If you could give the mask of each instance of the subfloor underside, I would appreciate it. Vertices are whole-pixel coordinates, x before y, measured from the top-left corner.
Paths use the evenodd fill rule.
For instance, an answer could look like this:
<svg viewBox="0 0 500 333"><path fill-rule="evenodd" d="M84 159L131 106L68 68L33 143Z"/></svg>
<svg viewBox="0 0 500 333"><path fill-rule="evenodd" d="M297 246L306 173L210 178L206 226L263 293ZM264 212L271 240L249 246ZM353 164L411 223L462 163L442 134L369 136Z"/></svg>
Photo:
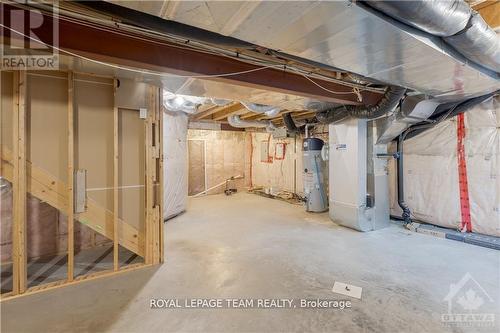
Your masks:
<svg viewBox="0 0 500 333"><path fill-rule="evenodd" d="M165 264L20 298L1 303L2 332L69 332L73 331L158 332L180 331L195 332L277 331L374 332L498 332L500 324L500 268L499 251L410 232L397 225L371 233L362 233L338 226L330 221L327 214L309 214L300 206L242 193L231 196L218 195L191 199L187 212L167 222L165 229ZM178 299L183 306L185 299L273 298L278 299L350 299L353 307L345 310L309 308L275 309L200 309L186 308L150 309L151 298ZM452 284L458 283L468 272L489 296L481 295L481 311L496 315L495 327L450 327L442 322L442 315L448 312L447 296ZM331 290L336 280L364 288L361 300L335 294ZM454 302L453 312L464 313Z"/></svg>

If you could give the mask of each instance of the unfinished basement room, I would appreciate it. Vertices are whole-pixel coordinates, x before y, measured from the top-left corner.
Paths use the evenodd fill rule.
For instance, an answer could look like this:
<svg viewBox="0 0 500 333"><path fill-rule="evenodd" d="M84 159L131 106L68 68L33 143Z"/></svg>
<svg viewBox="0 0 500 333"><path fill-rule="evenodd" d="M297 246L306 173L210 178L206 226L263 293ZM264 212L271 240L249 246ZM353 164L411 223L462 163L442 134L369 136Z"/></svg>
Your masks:
<svg viewBox="0 0 500 333"><path fill-rule="evenodd" d="M310 1L86 0L0 0L0 156L0 333L41 332L256 332L408 332L500 332L500 0L326 0Z"/></svg>

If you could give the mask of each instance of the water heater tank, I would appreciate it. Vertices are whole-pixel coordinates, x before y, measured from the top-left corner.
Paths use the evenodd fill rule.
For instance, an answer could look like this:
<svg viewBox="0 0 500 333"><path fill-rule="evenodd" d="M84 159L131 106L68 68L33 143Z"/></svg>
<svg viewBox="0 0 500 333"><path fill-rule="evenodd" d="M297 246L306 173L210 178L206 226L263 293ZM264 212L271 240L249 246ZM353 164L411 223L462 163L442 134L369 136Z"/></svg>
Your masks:
<svg viewBox="0 0 500 333"><path fill-rule="evenodd" d="M328 210L328 200L325 188L324 179L324 163L321 157L321 152L324 142L318 138L307 138L303 140L303 157L304 179L304 192L306 199L306 211L311 212L323 212Z"/></svg>

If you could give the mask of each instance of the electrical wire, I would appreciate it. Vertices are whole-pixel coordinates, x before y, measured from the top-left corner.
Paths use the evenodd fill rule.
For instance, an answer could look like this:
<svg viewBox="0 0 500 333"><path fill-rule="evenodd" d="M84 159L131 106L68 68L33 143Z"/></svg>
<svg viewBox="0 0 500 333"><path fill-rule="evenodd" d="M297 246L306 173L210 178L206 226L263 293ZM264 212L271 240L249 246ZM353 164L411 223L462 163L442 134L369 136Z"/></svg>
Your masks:
<svg viewBox="0 0 500 333"><path fill-rule="evenodd" d="M141 74L160 76L166 76L182 78L207 78L226 77L245 74L271 68L283 68L282 64L265 65L261 67L243 71L209 75L186 75L158 73L150 71L131 68L113 64L97 60L51 45L33 37L27 35L0 23L0 26L9 30L23 37L27 38L63 53L78 58L97 64L109 67L116 69L128 71ZM359 100L360 94L355 91L345 92L334 91L324 87L312 79L307 75L292 67L287 67L291 70L302 76L321 89L330 93L337 95L348 95L353 94L357 95Z"/></svg>
<svg viewBox="0 0 500 333"><path fill-rule="evenodd" d="M225 77L244 74L258 71L270 68L281 68L281 65L270 65L243 71L227 73L208 75L189 75L167 74L148 71L126 67L96 60L76 53L71 52L49 44L44 42L40 40L24 34L16 30L6 26L0 23L0 26L9 30L19 35L30 39L63 53L70 55L74 57L80 58L90 62L102 65L117 69L143 74L161 76L167 76L183 78L206 78Z"/></svg>
<svg viewBox="0 0 500 333"><path fill-rule="evenodd" d="M130 37L130 34L123 33L115 28L119 28L133 33L137 30L143 34L152 37L166 38L172 41L177 48L195 50L205 53L219 55L231 58L237 57L241 61L259 66L267 66L270 60L263 61L259 58L249 54L229 50L194 40L186 40L174 35L155 32L136 26L131 26L122 22L111 22L86 15L79 14L73 10L60 7L59 11L67 14L68 16L59 18L96 28L106 32L111 32ZM278 63L274 62L277 67L284 66L286 71L287 67L308 78L316 78L336 83L366 91L376 92L383 92L383 88L371 87L371 84L367 85L362 85L348 81L336 79L319 73L313 73L307 70L294 68L287 63L282 62ZM133 38L164 45L165 43L152 39L146 39L134 34ZM29 4L45 12L52 13L46 7L40 4ZM348 92L334 92L322 86L320 88L331 93L338 94L348 94ZM92 22L103 25L109 28L88 24L88 22ZM360 94L354 89L359 101L362 101ZM149 73L155 75L168 75L164 74ZM189 44L189 48L184 46ZM305 72L310 74L303 74Z"/></svg>
<svg viewBox="0 0 500 333"><path fill-rule="evenodd" d="M356 94L356 91L344 92L333 91L324 87L316 82L306 75L297 70L293 68L290 68L294 71L305 78L318 87L323 90L337 95L344 94Z"/></svg>

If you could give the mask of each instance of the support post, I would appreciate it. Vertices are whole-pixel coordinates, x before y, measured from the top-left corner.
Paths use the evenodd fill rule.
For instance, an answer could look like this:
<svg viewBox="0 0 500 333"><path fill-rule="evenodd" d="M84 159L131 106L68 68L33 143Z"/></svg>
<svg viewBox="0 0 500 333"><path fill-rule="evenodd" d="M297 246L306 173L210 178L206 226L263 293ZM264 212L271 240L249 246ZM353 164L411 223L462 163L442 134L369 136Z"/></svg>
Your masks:
<svg viewBox="0 0 500 333"><path fill-rule="evenodd" d="M13 228L13 295L25 292L27 285L27 278L26 239L26 157L25 153L26 125L26 92L27 76L26 71L14 71L14 92L13 129L13 165L14 169L13 190L13 219L14 223Z"/></svg>
<svg viewBox="0 0 500 333"><path fill-rule="evenodd" d="M150 265L153 261L153 255L152 251L153 247L152 227L154 218L152 214L153 200L153 192L152 151L153 147L152 146L153 138L152 140L153 130L152 131L153 123L153 116L155 104L154 97L154 87L150 86L148 89L148 99L147 115L145 123L145 136L146 134L145 143L146 147L145 148L146 155L145 160L145 173L146 177L145 182L146 189L145 190L146 201L145 206L146 215L145 232L145 263Z"/></svg>
<svg viewBox="0 0 500 333"><path fill-rule="evenodd" d="M68 122L67 126L68 146L68 152L67 197L68 204L67 219L67 244L68 248L67 275L67 279L70 283L74 278L74 85L73 72L69 71L67 76L68 84Z"/></svg>
<svg viewBox="0 0 500 333"><path fill-rule="evenodd" d="M119 268L119 232L118 228L119 210L119 194L118 192L119 180L119 119L118 108L116 102L117 79L114 79L113 82L114 100L113 113L113 267L116 272Z"/></svg>
<svg viewBox="0 0 500 333"><path fill-rule="evenodd" d="M146 219L145 242L145 262L148 264L158 264L161 260L161 256L160 233L161 227L159 222L161 218L160 214L161 210L159 202L161 193L156 187L161 186L160 181L161 165L160 158L161 152L160 148L159 109L159 88L151 85L148 89L148 110L145 124L146 128L145 133L146 137L145 141L146 149L146 179L145 183L146 189Z"/></svg>
<svg viewBox="0 0 500 333"><path fill-rule="evenodd" d="M164 250L163 246L164 242L164 236L163 232L164 222L163 224L164 215L163 211L164 207L163 203L164 191L164 179L163 166L164 162L163 145L163 112L161 107L163 104L162 98L163 94L159 93L159 106L157 111L158 113L158 139L157 143L159 151L158 185L157 194L158 192L159 216L159 249L158 247L159 255L159 262L164 263Z"/></svg>

